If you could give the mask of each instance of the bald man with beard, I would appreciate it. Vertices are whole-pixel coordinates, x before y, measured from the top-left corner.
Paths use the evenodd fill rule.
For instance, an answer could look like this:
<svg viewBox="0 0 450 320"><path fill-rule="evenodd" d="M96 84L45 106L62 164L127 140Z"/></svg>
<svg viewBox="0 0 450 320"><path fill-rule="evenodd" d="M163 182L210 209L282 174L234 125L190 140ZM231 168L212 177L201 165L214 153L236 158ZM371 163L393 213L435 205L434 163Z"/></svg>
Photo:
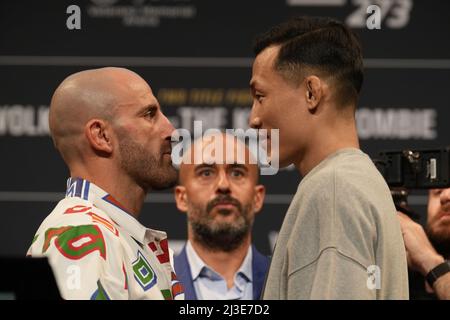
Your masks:
<svg viewBox="0 0 450 320"><path fill-rule="evenodd" d="M255 216L261 209L264 201L265 187L258 182L259 178L258 166L245 144L232 135L212 134L196 140L186 153L180 165L179 176L179 184L175 189L176 207L187 215L188 227L188 242L179 255L174 258L175 269L185 288L185 299L190 300L251 300L260 298L265 276L269 266L269 259L260 253L252 243L252 229Z"/></svg>
<svg viewBox="0 0 450 320"><path fill-rule="evenodd" d="M130 70L119 68L104 68L79 72L69 76L58 86L51 100L49 119L50 132L56 148L67 165L70 172L66 195L39 227L27 254L34 257L47 256L54 272L61 295L66 299L184 299L183 290L172 269L166 233L146 228L137 221L147 192L171 187L176 183L177 174L171 163L171 134L174 128L161 111L161 107L145 80Z"/></svg>

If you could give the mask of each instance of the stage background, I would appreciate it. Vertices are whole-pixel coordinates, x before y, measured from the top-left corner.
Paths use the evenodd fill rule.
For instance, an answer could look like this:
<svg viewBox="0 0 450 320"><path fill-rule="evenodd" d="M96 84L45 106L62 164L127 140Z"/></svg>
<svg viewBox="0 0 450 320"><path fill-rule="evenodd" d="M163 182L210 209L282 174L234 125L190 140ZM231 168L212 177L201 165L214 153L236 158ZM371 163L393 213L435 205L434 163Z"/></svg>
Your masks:
<svg viewBox="0 0 450 320"><path fill-rule="evenodd" d="M62 160L54 149L48 133L48 107L51 96L58 83L71 73L85 69L106 66L123 66L137 72L149 82L163 109L175 126L190 129L194 120L202 120L210 127L227 128L246 127L251 103L248 85L253 57L251 44L255 35L291 16L300 15L330 16L344 21L358 32L363 42L366 72L357 118L362 150L375 157L381 149L432 148L450 144L450 109L448 96L450 83L450 1L393 0L387 1L337 0L222 1L164 0L8 1L2 0L0 6L0 255L24 255L40 223L63 196L68 172ZM299 182L299 177L295 170L285 170L274 176L261 177L267 188L266 204L256 219L254 230L254 242L262 252L269 254L291 198ZM147 196L140 220L146 226L167 231L173 247L178 249L186 237L186 218L175 207L172 194L170 190ZM369 30L366 26L366 7L371 4L379 4L382 9L381 30ZM69 30L66 26L67 6L77 4L81 10L81 30ZM424 219L426 199L426 192L414 192L409 201Z"/></svg>

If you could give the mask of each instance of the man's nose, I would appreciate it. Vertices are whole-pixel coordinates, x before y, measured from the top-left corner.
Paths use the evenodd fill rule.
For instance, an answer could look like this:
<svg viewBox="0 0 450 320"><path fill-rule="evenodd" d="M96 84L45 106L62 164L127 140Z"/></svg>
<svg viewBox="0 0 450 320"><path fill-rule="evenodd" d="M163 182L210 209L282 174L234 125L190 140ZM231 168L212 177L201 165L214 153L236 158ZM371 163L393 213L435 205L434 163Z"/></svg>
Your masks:
<svg viewBox="0 0 450 320"><path fill-rule="evenodd" d="M220 193L230 193L230 186L228 178L225 172L220 172L219 174L217 188L217 192Z"/></svg>
<svg viewBox="0 0 450 320"><path fill-rule="evenodd" d="M446 206L446 209L449 210L450 210L450 188L443 189L440 195L440 201L442 207Z"/></svg>
<svg viewBox="0 0 450 320"><path fill-rule="evenodd" d="M175 129L172 124L169 120L164 114L162 119L163 123L162 125L163 127L162 135L165 140L171 140L171 136Z"/></svg>
<svg viewBox="0 0 450 320"><path fill-rule="evenodd" d="M250 127L254 129L260 129L262 125L262 122L260 118L256 116L254 117L251 116L250 119Z"/></svg>

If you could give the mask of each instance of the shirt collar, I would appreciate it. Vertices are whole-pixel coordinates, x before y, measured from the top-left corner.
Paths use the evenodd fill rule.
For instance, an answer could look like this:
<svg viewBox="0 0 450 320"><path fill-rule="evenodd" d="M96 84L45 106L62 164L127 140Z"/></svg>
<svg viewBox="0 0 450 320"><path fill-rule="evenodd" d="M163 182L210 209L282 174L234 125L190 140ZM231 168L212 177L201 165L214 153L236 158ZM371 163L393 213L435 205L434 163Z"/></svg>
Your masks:
<svg viewBox="0 0 450 320"><path fill-rule="evenodd" d="M135 239L142 244L146 244L153 240L160 241L167 238L166 232L146 228L128 212L123 207L114 197L94 184L86 180L79 178L68 178L67 185L66 197L79 197L91 203L96 207L102 210L118 225Z"/></svg>
<svg viewBox="0 0 450 320"><path fill-rule="evenodd" d="M252 251L252 247L250 244L248 251L240 268L238 271L238 273L240 273L244 275L247 279L248 281L252 282L253 278L252 265L252 257L253 253Z"/></svg>
<svg viewBox="0 0 450 320"><path fill-rule="evenodd" d="M198 255L195 251L190 241L187 241L186 248L186 252L191 271L191 275L194 282L200 275L204 270L208 271L212 271L213 274L218 274L214 270L204 263L204 262ZM235 274L242 274L250 282L252 282L252 246L249 246L249 248L245 258L237 273Z"/></svg>

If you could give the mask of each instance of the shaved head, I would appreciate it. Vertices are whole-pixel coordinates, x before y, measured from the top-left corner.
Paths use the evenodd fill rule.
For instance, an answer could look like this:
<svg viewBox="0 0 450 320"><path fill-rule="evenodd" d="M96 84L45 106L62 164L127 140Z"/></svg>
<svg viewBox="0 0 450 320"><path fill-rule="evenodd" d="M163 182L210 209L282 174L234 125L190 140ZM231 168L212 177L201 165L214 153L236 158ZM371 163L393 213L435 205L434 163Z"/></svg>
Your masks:
<svg viewBox="0 0 450 320"><path fill-rule="evenodd" d="M187 171L195 167L195 165L206 163L211 164L242 164L247 165L250 171L255 172L254 176L257 183L259 177L257 159L245 142L233 135L221 132L223 133L204 134L205 135L195 140L184 153L182 162L180 163L179 174L179 183L183 184Z"/></svg>
<svg viewBox="0 0 450 320"><path fill-rule="evenodd" d="M146 82L137 74L129 70L122 68L107 67L99 69L87 70L76 73L69 76L59 85L54 94L51 101L49 117L49 125L52 138L56 147L61 153L66 162L71 160L70 157L74 154L69 151L78 145L76 140L83 134L84 126L90 119L95 118L110 120L112 119L116 108L121 104L126 104L129 93L134 88L141 86L148 86Z"/></svg>
<svg viewBox="0 0 450 320"><path fill-rule="evenodd" d="M255 214L260 210L264 197L264 187L258 184L258 167L254 156L244 142L235 136L224 133L218 133L204 136L194 141L183 157L179 171L179 184L175 189L175 196L179 210L187 213L188 221L188 239L209 250L230 252L243 245L249 241Z"/></svg>
<svg viewBox="0 0 450 320"><path fill-rule="evenodd" d="M170 155L171 150L170 137L174 128L162 112L159 104L147 82L136 73L123 68L108 67L83 71L70 75L58 86L51 100L49 116L49 127L54 143L70 170L71 174L88 176L101 175L103 180L107 175L121 176L132 181L144 190L164 189L176 183L177 174L172 165Z"/></svg>

